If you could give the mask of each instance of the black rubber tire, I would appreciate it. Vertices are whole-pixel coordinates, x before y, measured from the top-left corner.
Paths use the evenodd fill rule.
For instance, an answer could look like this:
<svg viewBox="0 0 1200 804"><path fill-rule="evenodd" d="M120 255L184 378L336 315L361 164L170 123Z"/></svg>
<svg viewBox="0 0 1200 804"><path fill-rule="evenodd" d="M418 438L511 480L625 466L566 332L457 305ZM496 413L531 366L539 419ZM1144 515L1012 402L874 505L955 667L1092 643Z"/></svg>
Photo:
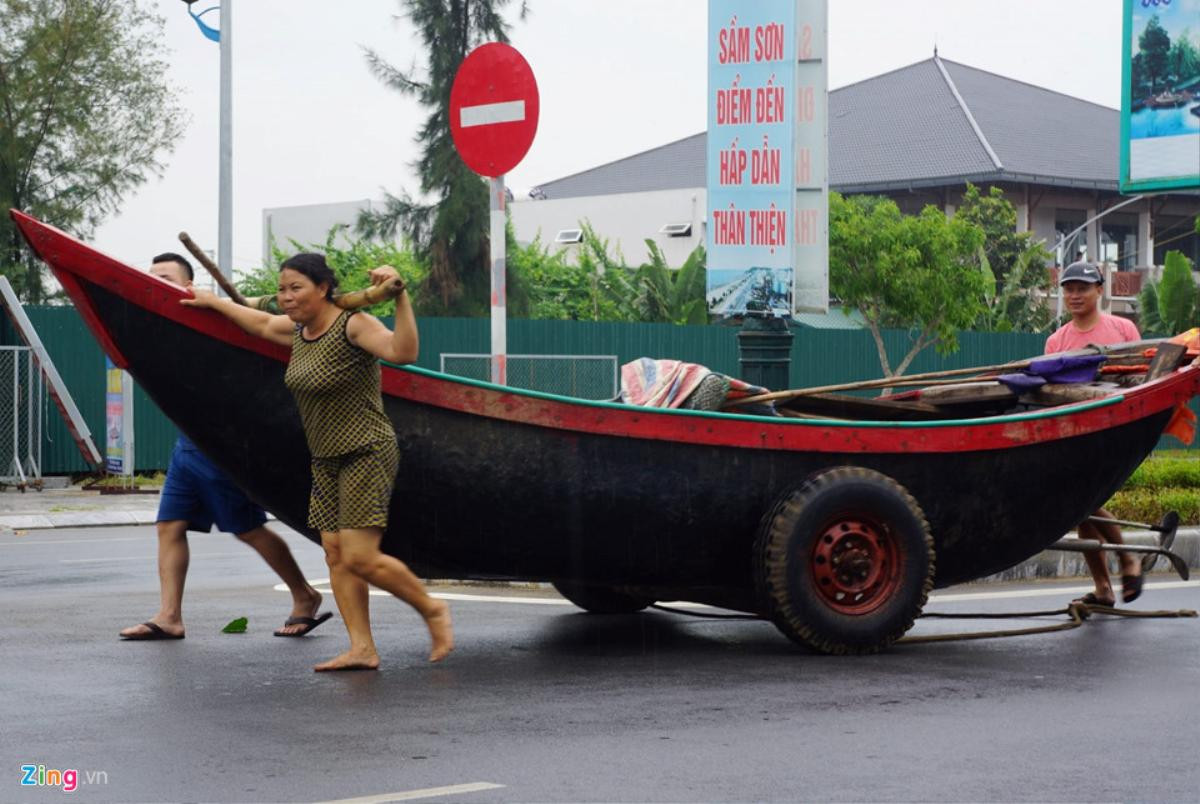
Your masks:
<svg viewBox="0 0 1200 804"><path fill-rule="evenodd" d="M555 581L551 584L562 596L575 605L589 613L596 614L630 614L638 612L653 604L655 600L622 591L617 588L583 584L571 581Z"/></svg>
<svg viewBox="0 0 1200 804"><path fill-rule="evenodd" d="M899 483L876 471L857 467L840 467L816 473L796 489L781 496L762 521L754 549L754 572L760 608L788 638L823 654L871 654L888 647L910 629L925 604L935 578L935 548L922 508ZM829 570L815 565L829 565L822 552L835 542L829 534L860 521L865 525L854 536L876 540L887 548L869 551L883 580L875 598L858 604L851 598L832 600L828 588ZM860 613L846 611L856 605L871 609Z"/></svg>

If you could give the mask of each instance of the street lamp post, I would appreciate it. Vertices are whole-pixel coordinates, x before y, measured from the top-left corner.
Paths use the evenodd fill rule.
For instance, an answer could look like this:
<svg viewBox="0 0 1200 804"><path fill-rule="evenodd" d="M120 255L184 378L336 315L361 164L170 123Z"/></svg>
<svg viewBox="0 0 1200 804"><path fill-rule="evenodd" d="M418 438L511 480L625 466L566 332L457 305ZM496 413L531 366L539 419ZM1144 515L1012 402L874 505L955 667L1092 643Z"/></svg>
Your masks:
<svg viewBox="0 0 1200 804"><path fill-rule="evenodd" d="M191 9L196 0L182 0L188 6L188 12L206 38L219 43L220 50L219 107L219 183L218 244L217 263L223 275L232 280L232 104L231 79L231 47L232 33L231 10L232 0L226 0L197 14ZM205 23L202 18L213 10L219 10L219 30L213 28Z"/></svg>

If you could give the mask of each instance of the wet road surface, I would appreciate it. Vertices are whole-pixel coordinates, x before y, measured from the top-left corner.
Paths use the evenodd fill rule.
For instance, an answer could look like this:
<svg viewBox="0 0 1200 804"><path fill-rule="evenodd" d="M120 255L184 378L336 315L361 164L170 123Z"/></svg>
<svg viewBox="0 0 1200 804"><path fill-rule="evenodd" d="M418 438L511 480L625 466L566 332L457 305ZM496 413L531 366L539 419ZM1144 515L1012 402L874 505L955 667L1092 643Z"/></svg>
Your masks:
<svg viewBox="0 0 1200 804"><path fill-rule="evenodd" d="M260 558L230 536L194 536L185 611L186 641L126 644L115 637L120 628L148 618L158 608L153 528L58 529L0 536L0 801L61 801L62 786L21 786L23 764L79 772L73 798L90 801L317 801L414 793L447 801L912 800L1194 800L1200 781L1196 755L1196 705L1200 699L1200 619L1099 619L1063 633L981 641L901 646L874 657L834 658L806 654L766 623L692 618L658 611L628 618L587 616L542 589L437 587L452 597L458 649L443 665L427 664L428 638L418 617L395 599L372 596L373 621L384 664L381 673L313 674L310 666L343 650L346 636L337 617L303 640L273 638L290 602ZM1059 608L1084 588L1079 584L1005 586L956 587L931 601L927 611L1023 611ZM1133 609L1200 609L1200 587L1158 576ZM1028 626L1029 620L972 622L922 620L913 634ZM319 548L282 528L309 578L328 577ZM238 615L250 618L248 634L222 635L219 628Z"/></svg>

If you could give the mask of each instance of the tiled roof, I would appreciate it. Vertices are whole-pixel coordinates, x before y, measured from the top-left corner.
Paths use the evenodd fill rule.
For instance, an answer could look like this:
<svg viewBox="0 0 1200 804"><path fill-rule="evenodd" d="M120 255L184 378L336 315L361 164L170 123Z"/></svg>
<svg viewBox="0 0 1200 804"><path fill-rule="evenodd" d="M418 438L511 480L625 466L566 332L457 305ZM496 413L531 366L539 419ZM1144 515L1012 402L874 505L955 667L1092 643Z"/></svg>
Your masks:
<svg viewBox="0 0 1200 804"><path fill-rule="evenodd" d="M977 181L1016 181L1117 190L1119 114L1116 110L936 57L831 91L829 100L830 185L834 190L871 191ZM697 187L705 185L706 134L701 133L638 154L539 185L548 199Z"/></svg>

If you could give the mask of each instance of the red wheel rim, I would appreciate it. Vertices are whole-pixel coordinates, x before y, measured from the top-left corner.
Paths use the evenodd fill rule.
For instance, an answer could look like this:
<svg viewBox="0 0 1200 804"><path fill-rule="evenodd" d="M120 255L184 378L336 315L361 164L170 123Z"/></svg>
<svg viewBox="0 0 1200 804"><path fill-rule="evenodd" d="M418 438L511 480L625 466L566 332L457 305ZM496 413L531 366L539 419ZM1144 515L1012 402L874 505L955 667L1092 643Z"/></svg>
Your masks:
<svg viewBox="0 0 1200 804"><path fill-rule="evenodd" d="M822 600L836 612L851 615L860 615L873 611L890 599L900 586L900 554L897 542L889 529L860 516L849 515L835 521L822 531L812 550L810 565L814 585Z"/></svg>

